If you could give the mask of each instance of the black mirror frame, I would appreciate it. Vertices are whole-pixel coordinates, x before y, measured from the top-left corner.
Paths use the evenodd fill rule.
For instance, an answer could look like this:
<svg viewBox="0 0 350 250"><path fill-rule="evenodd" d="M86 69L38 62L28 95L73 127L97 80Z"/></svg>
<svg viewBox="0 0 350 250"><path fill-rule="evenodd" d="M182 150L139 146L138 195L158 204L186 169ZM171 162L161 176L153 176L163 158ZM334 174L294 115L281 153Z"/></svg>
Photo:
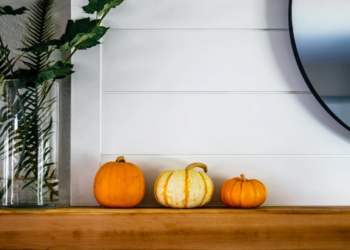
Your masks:
<svg viewBox="0 0 350 250"><path fill-rule="evenodd" d="M318 94L314 88L306 73L306 72L303 66L298 52L294 35L292 17L292 11L293 0L289 0L289 11L288 15L289 27L289 31L291 43L296 61L300 71L304 79L310 90L314 96L324 109L339 123L348 130L350 131L350 127L346 124L336 115L329 108Z"/></svg>

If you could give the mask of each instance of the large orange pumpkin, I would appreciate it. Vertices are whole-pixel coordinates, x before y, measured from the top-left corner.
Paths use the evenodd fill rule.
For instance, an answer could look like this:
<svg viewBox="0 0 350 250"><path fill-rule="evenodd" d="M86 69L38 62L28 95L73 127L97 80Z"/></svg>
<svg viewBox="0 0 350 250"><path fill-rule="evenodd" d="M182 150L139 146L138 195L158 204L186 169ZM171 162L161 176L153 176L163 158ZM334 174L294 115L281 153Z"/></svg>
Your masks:
<svg viewBox="0 0 350 250"><path fill-rule="evenodd" d="M117 158L116 162L109 162L103 165L97 172L94 183L94 194L96 199L99 204L105 207L133 207L139 204L142 200L145 194L145 182L144 177L140 169L134 164L125 162L125 160L123 156Z"/></svg>
<svg viewBox="0 0 350 250"><path fill-rule="evenodd" d="M264 184L258 180L254 179L248 180L242 173L241 178L237 177L226 181L221 188L220 194L222 202L229 207L252 208L257 207L264 203L267 197L267 190Z"/></svg>

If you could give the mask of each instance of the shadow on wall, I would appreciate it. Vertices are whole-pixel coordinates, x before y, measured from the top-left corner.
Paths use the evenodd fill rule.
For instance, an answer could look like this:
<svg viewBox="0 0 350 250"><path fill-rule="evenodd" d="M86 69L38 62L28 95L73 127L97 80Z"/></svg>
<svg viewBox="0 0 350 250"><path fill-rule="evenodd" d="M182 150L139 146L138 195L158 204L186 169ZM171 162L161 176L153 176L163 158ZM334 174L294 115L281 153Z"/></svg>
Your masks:
<svg viewBox="0 0 350 250"><path fill-rule="evenodd" d="M280 40L276 40L275 32L285 32L280 30L269 32L269 37L272 50L274 55L273 55L283 76L288 84L293 88L296 81L302 81L306 84L298 68L292 47L288 30L286 29L284 42L282 45ZM302 98L304 94L313 95L310 93L301 93L299 94L295 94L296 98L310 115L323 126L327 128L327 130L332 131L338 136L349 142L350 142L350 132L347 130L329 115L327 111L321 106L315 98L312 104L304 98ZM275 8L274 1L267 1L266 6L266 16L268 24L268 27L276 27ZM286 23L288 23L289 0L284 2L283 10L279 10L281 13L285 13ZM298 120L298 117L294 118Z"/></svg>

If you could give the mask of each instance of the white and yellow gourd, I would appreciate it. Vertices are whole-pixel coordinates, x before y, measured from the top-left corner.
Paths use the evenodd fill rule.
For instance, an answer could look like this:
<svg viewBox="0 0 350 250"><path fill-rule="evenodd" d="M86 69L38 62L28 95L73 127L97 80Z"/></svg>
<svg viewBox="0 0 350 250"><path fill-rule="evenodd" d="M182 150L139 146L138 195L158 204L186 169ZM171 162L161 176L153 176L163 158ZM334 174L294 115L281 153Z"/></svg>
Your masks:
<svg viewBox="0 0 350 250"><path fill-rule="evenodd" d="M166 171L159 175L154 186L154 194L158 203L166 207L179 208L191 208L204 206L210 202L212 198L214 190L213 183L209 176L204 173L192 169L196 167L202 168L207 173L207 165L200 163L193 163L184 170Z"/></svg>

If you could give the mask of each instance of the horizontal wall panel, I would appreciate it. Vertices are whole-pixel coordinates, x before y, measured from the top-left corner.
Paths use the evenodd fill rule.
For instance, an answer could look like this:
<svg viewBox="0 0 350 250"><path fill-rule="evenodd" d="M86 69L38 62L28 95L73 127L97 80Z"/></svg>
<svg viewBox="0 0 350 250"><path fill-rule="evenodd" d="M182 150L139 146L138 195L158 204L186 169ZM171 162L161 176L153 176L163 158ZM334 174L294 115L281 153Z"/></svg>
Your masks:
<svg viewBox="0 0 350 250"><path fill-rule="evenodd" d="M133 31L119 31L111 30L103 41L102 91L309 91L307 86L299 71L293 54L288 31L239 31L235 30L225 31Z"/></svg>
<svg viewBox="0 0 350 250"><path fill-rule="evenodd" d="M288 0L191 0L125 0L117 9L110 12L105 20L104 25L114 28L151 29L198 29L209 28L214 29L218 28L233 29L287 29L288 27ZM72 7L78 8L86 4L86 0L75 0Z"/></svg>
<svg viewBox="0 0 350 250"><path fill-rule="evenodd" d="M197 156L188 157L184 156L161 156L157 157L153 156L125 156L127 162L131 162L138 165L141 169L146 179L146 195L141 205L157 205L153 195L153 186L158 175L162 172L166 170L184 169L189 164L195 162L204 162L208 167L208 174L212 179L214 183L214 197L209 205L213 206L222 205L219 193L221 187L225 180L231 178L239 176L243 173L249 179L258 179L265 183L268 190L268 197L264 205L288 205L292 206L301 205L350 205L350 197L348 193L350 189L350 183L347 179L350 174L350 158L316 157L259 157L255 156L245 157L219 157ZM115 161L116 155L102 158L101 164L110 161ZM86 190L92 190L92 180L86 180ZM95 199L92 198L90 205L95 204ZM97 172L98 166L95 167Z"/></svg>
<svg viewBox="0 0 350 250"><path fill-rule="evenodd" d="M350 154L350 134L335 121L319 104L312 94L217 94L213 93L205 94L160 93L144 94L118 94L104 93L102 97L101 122L101 138L102 154L114 154L118 152L124 154L336 154Z"/></svg>

